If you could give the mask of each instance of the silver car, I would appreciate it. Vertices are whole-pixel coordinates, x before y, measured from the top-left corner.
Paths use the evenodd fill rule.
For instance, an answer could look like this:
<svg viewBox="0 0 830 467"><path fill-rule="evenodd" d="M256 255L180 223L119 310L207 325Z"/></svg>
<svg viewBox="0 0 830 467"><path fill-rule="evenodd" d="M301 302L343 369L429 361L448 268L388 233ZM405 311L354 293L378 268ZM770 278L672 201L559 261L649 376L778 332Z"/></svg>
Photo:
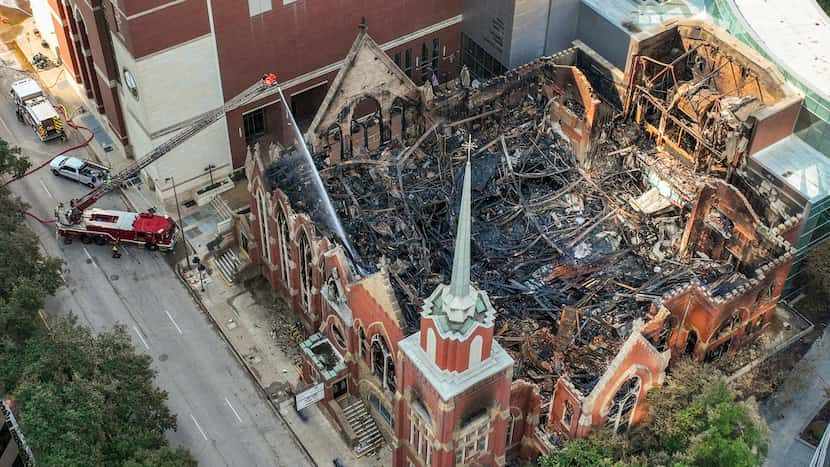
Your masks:
<svg viewBox="0 0 830 467"><path fill-rule="evenodd" d="M50 167L54 175L65 177L86 185L91 188L95 188L107 179L110 173L106 167L84 160L78 158L67 156L59 156L50 161Z"/></svg>

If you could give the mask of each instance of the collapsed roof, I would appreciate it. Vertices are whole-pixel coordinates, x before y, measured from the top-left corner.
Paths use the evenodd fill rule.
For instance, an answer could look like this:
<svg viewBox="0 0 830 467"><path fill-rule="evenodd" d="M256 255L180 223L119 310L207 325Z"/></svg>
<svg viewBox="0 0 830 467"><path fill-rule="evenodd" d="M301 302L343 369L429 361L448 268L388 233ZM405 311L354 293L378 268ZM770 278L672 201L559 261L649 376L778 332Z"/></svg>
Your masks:
<svg viewBox="0 0 830 467"><path fill-rule="evenodd" d="M544 393L552 391L555 378L564 374L585 395L592 389L632 329L634 319L647 317L664 294L688 283L701 284L712 296L726 296L743 288L764 265L786 254L788 246L775 237L752 210L744 216L756 231L747 232L713 204L702 221L726 243L734 235L752 240L751 251L729 244L713 256L684 239L691 202L704 185L713 193L722 188L710 184L722 174L708 174L664 152L662 145L620 112L621 95L611 76L589 52L576 48L519 68L474 88L454 82L422 94L419 108L420 137L404 148L398 140L403 134L382 126L388 115L382 108L375 114L357 118L352 109L337 110L332 89L326 99L332 114L314 141L325 141L332 132L329 120L349 130L317 148L313 169L299 154L287 150L274 160L267 173L272 189L282 189L296 211L308 213L322 234L332 239L336 229L323 207L326 197L330 198L354 249L353 264L361 274L387 273L405 318L405 335L417 330L422 302L438 285L449 281L465 154L461 146L470 136L478 148L472 155L472 280L489 295L497 311L496 336L518 364L513 374L537 381ZM360 138L362 155L349 160L346 155L349 138ZM696 103L678 109L691 119L701 117ZM326 192L316 189L310 171L319 170ZM660 174L674 175L671 190L660 185L671 178ZM355 96L343 96L345 106L355 104ZM409 86L398 78L393 86Z"/></svg>

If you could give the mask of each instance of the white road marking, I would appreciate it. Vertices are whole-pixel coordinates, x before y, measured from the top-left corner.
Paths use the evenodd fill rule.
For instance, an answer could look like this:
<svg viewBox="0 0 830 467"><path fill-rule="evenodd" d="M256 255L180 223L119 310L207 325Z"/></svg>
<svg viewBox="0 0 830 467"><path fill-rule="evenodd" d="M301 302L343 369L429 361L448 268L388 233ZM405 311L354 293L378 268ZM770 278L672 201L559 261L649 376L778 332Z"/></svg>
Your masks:
<svg viewBox="0 0 830 467"><path fill-rule="evenodd" d="M150 349L147 342L146 341L139 330L136 326L133 326L133 327L135 331L142 343L148 351Z"/></svg>
<svg viewBox="0 0 830 467"><path fill-rule="evenodd" d="M173 318L169 311L165 310L165 312L175 327L181 336L183 334L182 330L180 328Z"/></svg>
<svg viewBox="0 0 830 467"><path fill-rule="evenodd" d="M6 131L14 141L15 142L19 141L18 140L17 136L12 131L6 123L2 118L0 118L0 122Z"/></svg>
<svg viewBox="0 0 830 467"><path fill-rule="evenodd" d="M86 247L83 247L83 250L93 266L97 268L98 268L98 266L95 262L93 258L90 254Z"/></svg>
<svg viewBox="0 0 830 467"><path fill-rule="evenodd" d="M225 400L227 404L234 414L239 422L242 423L242 420L238 413L235 409L231 404L231 402L227 399L229 398L225 398Z"/></svg>
<svg viewBox="0 0 830 467"><path fill-rule="evenodd" d="M44 190L48 196L54 200L55 200L54 196L52 195L45 184L42 179L39 179L39 182Z"/></svg>
<svg viewBox="0 0 830 467"><path fill-rule="evenodd" d="M205 440L209 440L208 439L205 433L195 418L191 413L190 416L190 417Z"/></svg>

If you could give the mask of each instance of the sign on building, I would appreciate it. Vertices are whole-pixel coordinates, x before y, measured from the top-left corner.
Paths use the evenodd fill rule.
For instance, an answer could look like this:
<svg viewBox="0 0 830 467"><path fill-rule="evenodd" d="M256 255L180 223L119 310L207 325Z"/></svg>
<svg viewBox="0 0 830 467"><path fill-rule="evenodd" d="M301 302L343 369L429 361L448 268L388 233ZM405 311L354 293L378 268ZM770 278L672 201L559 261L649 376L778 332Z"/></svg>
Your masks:
<svg viewBox="0 0 830 467"><path fill-rule="evenodd" d="M296 410L301 410L318 402L324 398L325 394L325 388L324 383L320 383L296 394L295 399Z"/></svg>

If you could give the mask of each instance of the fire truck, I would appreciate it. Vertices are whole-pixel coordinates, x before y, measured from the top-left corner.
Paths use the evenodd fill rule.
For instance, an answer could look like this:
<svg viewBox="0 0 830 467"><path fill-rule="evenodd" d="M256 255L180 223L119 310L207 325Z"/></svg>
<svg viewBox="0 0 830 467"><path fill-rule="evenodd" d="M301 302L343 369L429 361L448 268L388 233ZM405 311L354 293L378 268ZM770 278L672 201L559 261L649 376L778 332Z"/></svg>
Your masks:
<svg viewBox="0 0 830 467"><path fill-rule="evenodd" d="M150 213L137 213L114 210L107 210L94 208L83 212L81 224L74 226L59 226L59 232L63 237L65 243L70 243L76 238L86 244L95 243L99 245L104 245L110 243L130 243L144 246L152 250L172 251L175 246L175 239L176 225L169 216Z"/></svg>
<svg viewBox="0 0 830 467"><path fill-rule="evenodd" d="M47 99L39 85L32 78L26 78L12 83L10 93L15 103L17 119L30 125L42 142L58 138L65 139L64 124L51 102Z"/></svg>
<svg viewBox="0 0 830 467"><path fill-rule="evenodd" d="M83 243L111 244L126 243L142 245L151 250L171 251L174 247L177 229L175 222L168 216L153 212L139 213L91 208L101 197L139 175L142 170L215 122L227 113L251 102L274 90L281 92L275 74L267 74L253 85L220 107L195 118L190 125L119 172L108 179L81 198L71 200L67 209L62 202L55 210L57 221L57 233L68 244L77 238Z"/></svg>

